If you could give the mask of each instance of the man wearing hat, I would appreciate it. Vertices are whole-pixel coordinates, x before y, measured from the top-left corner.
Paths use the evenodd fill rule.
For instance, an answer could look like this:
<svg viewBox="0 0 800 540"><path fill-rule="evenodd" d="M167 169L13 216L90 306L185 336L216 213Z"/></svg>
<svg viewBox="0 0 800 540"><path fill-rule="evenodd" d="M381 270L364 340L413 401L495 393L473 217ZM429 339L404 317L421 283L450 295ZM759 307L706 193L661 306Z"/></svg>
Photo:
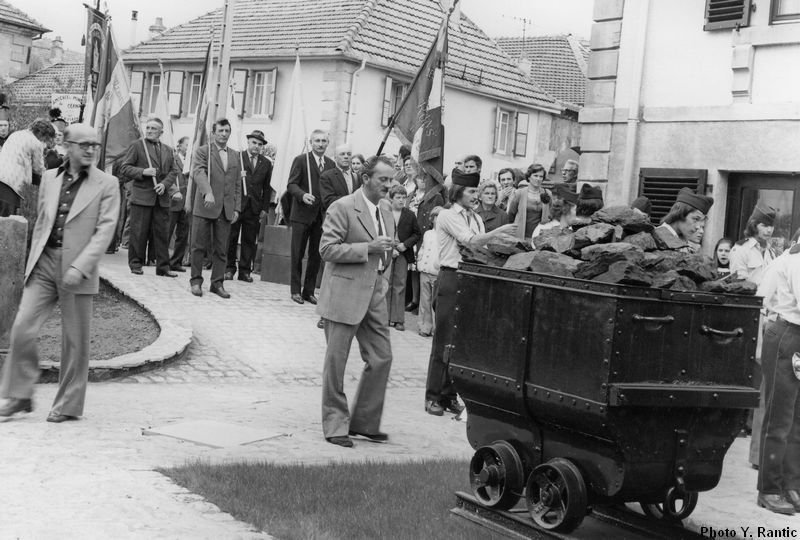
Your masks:
<svg viewBox="0 0 800 540"><path fill-rule="evenodd" d="M445 348L451 341L457 282L456 271L461 259L459 245L481 247L491 242L516 243L517 224L506 224L486 234L481 217L474 212L480 176L477 172L465 173L456 168L451 173L453 185L449 192L450 208L439 212L435 227L439 241L439 251L440 269L436 285L435 331L430 358L426 385L425 408L430 415L442 416L445 410L459 415L464 407L458 403L456 392L451 379L447 372L447 365L444 359Z"/></svg>
<svg viewBox="0 0 800 540"><path fill-rule="evenodd" d="M572 221L571 226L575 229L583 227L591 223L591 216L597 211L603 208L604 204L602 189L586 183L581 186L580 192L577 194L576 211L576 216ZM565 187L570 187L570 184L564 183Z"/></svg>
<svg viewBox="0 0 800 540"><path fill-rule="evenodd" d="M118 180L94 166L100 144L95 129L85 124L73 124L65 130L65 144L67 158L61 167L45 171L40 186L38 213L25 273L25 285L20 306L10 336L10 346L0 381L0 397L6 400L0 408L0 423L21 412L31 412L34 386L39 376L37 340L40 330L58 302L61 308L62 348L58 389L47 421L57 423L77 419L83 412L88 373L90 333L93 296L98 293L99 281L98 268L101 257L112 239L119 214L120 195Z"/></svg>
<svg viewBox="0 0 800 540"><path fill-rule="evenodd" d="M261 221L268 215L271 179L273 168L272 164L262 153L262 149L267 142L262 131L255 130L247 136L248 146L247 150L241 152L241 159L245 173L246 192L242 191L242 210L238 221L231 224L228 246L227 259L227 268L224 279L232 280L236 272L237 266L237 247L241 230L241 249L238 263L239 281L253 282L251 275Z"/></svg>
<svg viewBox="0 0 800 540"><path fill-rule="evenodd" d="M713 197L698 194L685 186L679 192L676 200L667 215L661 219L661 224L653 231L657 243L665 248L686 252L694 252L689 243L699 245L702 240L707 214L714 201Z"/></svg>

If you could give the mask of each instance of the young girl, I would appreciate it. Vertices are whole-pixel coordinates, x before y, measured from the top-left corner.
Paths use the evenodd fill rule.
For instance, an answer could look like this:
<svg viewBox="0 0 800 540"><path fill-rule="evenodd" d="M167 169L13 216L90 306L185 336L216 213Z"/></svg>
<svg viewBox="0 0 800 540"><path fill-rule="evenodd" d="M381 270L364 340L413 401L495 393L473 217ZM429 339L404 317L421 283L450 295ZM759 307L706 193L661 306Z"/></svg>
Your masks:
<svg viewBox="0 0 800 540"><path fill-rule="evenodd" d="M717 267L717 272L722 275L726 275L730 273L730 252L734 242L728 238L722 238L717 243L714 252L714 260Z"/></svg>

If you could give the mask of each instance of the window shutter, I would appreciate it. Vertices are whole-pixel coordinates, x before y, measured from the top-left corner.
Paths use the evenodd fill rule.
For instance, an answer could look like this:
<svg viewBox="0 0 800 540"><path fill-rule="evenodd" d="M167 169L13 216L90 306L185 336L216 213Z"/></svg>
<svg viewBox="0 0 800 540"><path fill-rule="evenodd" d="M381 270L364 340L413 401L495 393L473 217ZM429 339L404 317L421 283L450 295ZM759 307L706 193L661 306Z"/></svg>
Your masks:
<svg viewBox="0 0 800 540"><path fill-rule="evenodd" d="M750 18L752 0L706 0L705 21L703 29L705 30L728 29L748 26Z"/></svg>
<svg viewBox="0 0 800 540"><path fill-rule="evenodd" d="M666 215L676 200L678 192L686 186L699 194L705 194L707 178L707 170L696 169L640 168L639 195L648 197L652 203L651 221L657 222Z"/></svg>
<svg viewBox="0 0 800 540"><path fill-rule="evenodd" d="M234 97L234 108L238 115L244 116L245 110L245 102L247 86L248 70L234 70L233 73Z"/></svg>
<svg viewBox="0 0 800 540"><path fill-rule="evenodd" d="M385 83L385 90L384 94L382 115L381 124L384 128L389 125L390 119L392 112L393 82L393 78L387 75Z"/></svg>
<svg viewBox="0 0 800 540"><path fill-rule="evenodd" d="M514 147L514 156L521 157L525 157L527 152L527 147L529 124L529 114L522 112L516 112L516 127Z"/></svg>
<svg viewBox="0 0 800 540"><path fill-rule="evenodd" d="M183 92L184 72L172 71L168 73L168 105L170 116L181 116L181 111Z"/></svg>
<svg viewBox="0 0 800 540"><path fill-rule="evenodd" d="M276 94L277 82L277 77L278 71L276 67L272 69L271 85L269 90L268 113L269 118L273 119L274 115Z"/></svg>
<svg viewBox="0 0 800 540"><path fill-rule="evenodd" d="M493 141L492 149L492 153L497 153L498 144L500 139L501 121L501 109L498 104L496 107L496 120Z"/></svg>

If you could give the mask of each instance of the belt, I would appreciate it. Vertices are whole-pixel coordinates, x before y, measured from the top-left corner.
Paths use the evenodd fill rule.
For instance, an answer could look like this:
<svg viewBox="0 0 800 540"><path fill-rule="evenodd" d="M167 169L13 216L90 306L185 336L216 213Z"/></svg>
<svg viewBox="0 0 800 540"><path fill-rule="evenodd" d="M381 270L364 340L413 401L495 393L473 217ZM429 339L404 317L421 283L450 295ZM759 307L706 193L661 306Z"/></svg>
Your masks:
<svg viewBox="0 0 800 540"><path fill-rule="evenodd" d="M778 314L776 321L777 322L781 322L795 329L800 330L800 324L797 324L789 321L779 315Z"/></svg>
<svg viewBox="0 0 800 540"><path fill-rule="evenodd" d="M453 271L453 272L457 271L457 268L446 266L440 266L440 270Z"/></svg>

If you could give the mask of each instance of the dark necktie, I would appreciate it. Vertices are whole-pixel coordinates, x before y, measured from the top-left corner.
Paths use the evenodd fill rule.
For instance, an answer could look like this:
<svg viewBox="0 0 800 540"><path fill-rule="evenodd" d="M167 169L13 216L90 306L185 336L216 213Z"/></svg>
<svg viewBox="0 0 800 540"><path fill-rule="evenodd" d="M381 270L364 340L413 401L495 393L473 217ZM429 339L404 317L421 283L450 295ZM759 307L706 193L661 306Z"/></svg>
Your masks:
<svg viewBox="0 0 800 540"><path fill-rule="evenodd" d="M375 215L377 225L378 235L379 237L384 235L384 232L381 221L379 208L376 206ZM386 259L386 253L385 251L381 253L380 264L379 270L384 270L387 264Z"/></svg>
<svg viewBox="0 0 800 540"><path fill-rule="evenodd" d="M324 158L321 157L319 161L319 171L321 174L324 170Z"/></svg>
<svg viewBox="0 0 800 540"><path fill-rule="evenodd" d="M255 171L257 164L257 157L253 157L252 156L251 161L252 170Z"/></svg>

